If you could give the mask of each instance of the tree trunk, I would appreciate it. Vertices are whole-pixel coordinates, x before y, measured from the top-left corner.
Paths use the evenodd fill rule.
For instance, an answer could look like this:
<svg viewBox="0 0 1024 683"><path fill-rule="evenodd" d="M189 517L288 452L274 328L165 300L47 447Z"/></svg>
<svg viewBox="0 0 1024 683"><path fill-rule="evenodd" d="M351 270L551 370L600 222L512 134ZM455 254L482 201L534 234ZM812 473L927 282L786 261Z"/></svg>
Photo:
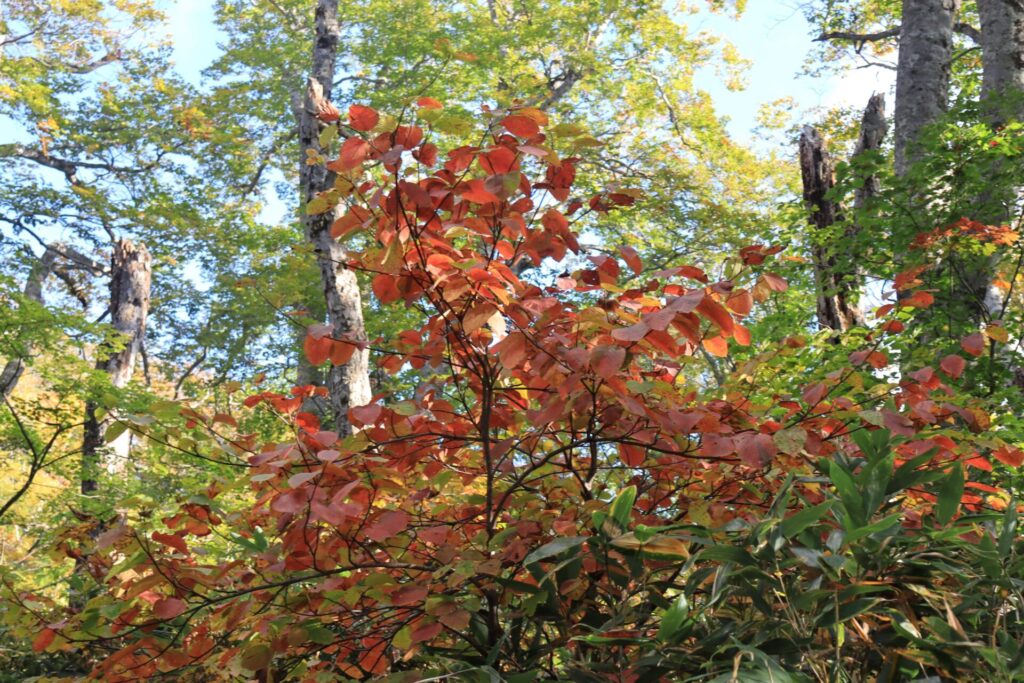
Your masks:
<svg viewBox="0 0 1024 683"><path fill-rule="evenodd" d="M316 115L321 104L330 101L340 32L337 14L338 0L318 0L315 18L315 38L312 55L312 69L304 101L296 113L300 140L300 183L301 211L318 194L332 187L335 176L320 165L307 165L306 149L322 151L318 141L321 125ZM347 255L342 247L330 234L330 228L336 216L329 212L303 218L305 233L316 254L327 311L329 324L333 327L335 337L360 342L366 342L360 292L355 273L346 267ZM367 404L372 397L369 378L367 349L357 349L348 363L331 369L327 384L336 428L342 434L351 433L352 428L348 418L348 408Z"/></svg>
<svg viewBox="0 0 1024 683"><path fill-rule="evenodd" d="M1019 94L1024 90L1024 0L977 0L981 29L981 40L983 60L983 76L981 96L983 102L990 96L1005 95L1015 91ZM1008 111L996 106L991 113L995 124L999 125L1010 119L1024 120L1024 101L1018 99Z"/></svg>
<svg viewBox="0 0 1024 683"><path fill-rule="evenodd" d="M885 97L883 93L874 93L870 99L862 117L860 132L853 159L863 153L879 150L888 131L885 107ZM880 183L877 176L871 174L863 179L863 184L855 190L854 201L854 208L858 211L864 209L868 201L880 193Z"/></svg>
<svg viewBox="0 0 1024 683"><path fill-rule="evenodd" d="M804 200L810 211L810 222L816 234L812 236L812 255L817 291L817 318L821 326L838 332L843 332L863 322L861 314L851 302L856 296L850 289L853 278L842 273L837 263L834 246L827 234L836 225L843 221L842 207L827 196L835 184L833 163L821 137L815 129L805 125L800 138L799 151Z"/></svg>
<svg viewBox="0 0 1024 683"><path fill-rule="evenodd" d="M920 154L914 149L923 128L937 120L947 110L953 42L953 28L961 0L903 0L897 72L895 111L895 167L897 175L904 175Z"/></svg>
<svg viewBox="0 0 1024 683"><path fill-rule="evenodd" d="M994 130L1013 120L1024 120L1024 0L977 0L980 21L983 71L981 95L982 110ZM999 257L974 255L959 259L955 256L957 269L962 272L960 294L970 319L979 321L997 318L1002 307L1003 293L992 284ZM1012 208L1019 188L995 181L974 199L971 218L987 224L1004 224L1012 220ZM988 176L994 180L1005 175L1006 166L997 161Z"/></svg>
<svg viewBox="0 0 1024 683"><path fill-rule="evenodd" d="M97 360L97 369L107 372L114 387L125 387L131 379L144 337L151 287L151 259L144 244L121 239L114 244L111 262L110 301L110 321L115 330L122 335L124 342L123 348ZM105 435L110 419L97 417L98 406L89 401L86 410L82 455L83 459L81 482L82 494L91 494L97 490L97 474L102 465L112 470L119 469L127 455L128 432L124 434L108 449L105 443ZM104 453L111 451L119 456L118 460L102 462Z"/></svg>

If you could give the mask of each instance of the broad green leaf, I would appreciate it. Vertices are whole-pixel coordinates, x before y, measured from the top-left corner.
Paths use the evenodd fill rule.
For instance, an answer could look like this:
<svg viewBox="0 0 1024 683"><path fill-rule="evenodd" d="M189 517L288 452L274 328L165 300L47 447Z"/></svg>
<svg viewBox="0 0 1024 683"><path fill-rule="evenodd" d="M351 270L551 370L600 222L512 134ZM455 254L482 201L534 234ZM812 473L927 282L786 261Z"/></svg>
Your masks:
<svg viewBox="0 0 1024 683"><path fill-rule="evenodd" d="M963 495L965 482L962 466L957 462L940 484L936 509L936 518L940 525L945 525L950 521L958 509Z"/></svg>

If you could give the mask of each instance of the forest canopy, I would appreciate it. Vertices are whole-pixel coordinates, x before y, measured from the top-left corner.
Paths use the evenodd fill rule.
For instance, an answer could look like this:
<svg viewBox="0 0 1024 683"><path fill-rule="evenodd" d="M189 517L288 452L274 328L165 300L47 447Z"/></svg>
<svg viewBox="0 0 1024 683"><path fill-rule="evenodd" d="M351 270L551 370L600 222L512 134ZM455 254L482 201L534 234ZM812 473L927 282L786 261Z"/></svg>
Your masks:
<svg viewBox="0 0 1024 683"><path fill-rule="evenodd" d="M809 38L800 80L779 78L757 116L722 105L770 54L746 53L743 0L673 3L626 0L353 0L218 0L211 4L207 65L193 77L176 64L189 4L148 0L7 0L0 20L0 681L621 681L1024 681L1024 478L1024 7L1016 0L808 0L790 17ZM797 106L798 81L848 87L864 72L885 74L857 106ZM731 119L744 116L758 127L745 136Z"/></svg>

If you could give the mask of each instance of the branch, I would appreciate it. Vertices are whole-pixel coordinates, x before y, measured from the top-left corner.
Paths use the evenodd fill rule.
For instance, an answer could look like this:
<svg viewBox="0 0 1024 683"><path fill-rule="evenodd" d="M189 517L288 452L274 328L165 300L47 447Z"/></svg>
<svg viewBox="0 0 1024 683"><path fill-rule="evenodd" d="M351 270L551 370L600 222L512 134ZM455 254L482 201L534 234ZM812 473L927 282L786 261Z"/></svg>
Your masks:
<svg viewBox="0 0 1024 683"><path fill-rule="evenodd" d="M99 162L72 160L53 156L38 150L31 149L19 144L0 145L0 157L16 157L29 160L43 166L57 170L64 174L72 185L81 184L76 175L78 168L84 168L102 170L113 173L137 174L147 172L155 166L156 162L143 167L123 167L107 162Z"/></svg>
<svg viewBox="0 0 1024 683"><path fill-rule="evenodd" d="M82 75L88 74L108 64L123 59L120 50L111 50L101 57L90 62L74 63L53 62L37 57L32 57L31 59L50 70L67 72Z"/></svg>
<svg viewBox="0 0 1024 683"><path fill-rule="evenodd" d="M898 37L902 28L898 26L886 30L872 33L862 33L838 31L834 32L824 32L815 39L816 43L831 40L843 40L861 44ZM954 32L959 33L966 36L975 42L981 44L981 35L979 30L966 22L956 22L953 28Z"/></svg>
<svg viewBox="0 0 1024 683"><path fill-rule="evenodd" d="M872 42L900 36L901 27L897 26L883 31L872 33L836 32L821 33L814 41L819 42L833 40L844 40L862 44L868 42Z"/></svg>
<svg viewBox="0 0 1024 683"><path fill-rule="evenodd" d="M261 156L260 162L252 178L246 185L241 188L242 192L239 201L244 202L255 190L258 185L272 158L280 149L285 144L294 139L298 133L297 129L292 129L274 141L266 151Z"/></svg>

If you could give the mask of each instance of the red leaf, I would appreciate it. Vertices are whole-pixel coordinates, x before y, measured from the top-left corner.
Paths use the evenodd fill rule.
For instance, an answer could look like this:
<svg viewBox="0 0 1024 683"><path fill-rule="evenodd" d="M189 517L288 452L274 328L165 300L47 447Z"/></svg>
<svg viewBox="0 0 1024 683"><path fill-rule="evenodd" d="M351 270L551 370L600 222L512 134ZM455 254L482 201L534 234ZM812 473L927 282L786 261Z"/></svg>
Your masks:
<svg viewBox="0 0 1024 683"><path fill-rule="evenodd" d="M984 353L985 347L985 337L979 332L967 336L962 339L961 344L962 349L971 355L978 357Z"/></svg>
<svg viewBox="0 0 1024 683"><path fill-rule="evenodd" d="M171 619L185 612L187 607L185 602L177 598L165 598L157 601L153 606L154 615L160 619Z"/></svg>
<svg viewBox="0 0 1024 683"><path fill-rule="evenodd" d="M42 652L53 642L56 636L56 632L52 629L44 628L33 641L32 648L34 652Z"/></svg>
<svg viewBox="0 0 1024 683"><path fill-rule="evenodd" d="M762 275L763 282L772 290L778 292L785 292L788 288L788 283L780 276L770 273L766 273Z"/></svg>
<svg viewBox="0 0 1024 683"><path fill-rule="evenodd" d="M527 116L517 115L511 115L502 120L502 125L510 132L522 138L529 138L539 133L539 126L533 119Z"/></svg>
<svg viewBox="0 0 1024 683"><path fill-rule="evenodd" d="M154 541L173 548L187 554L188 550L185 540L180 536L172 534L165 534L158 532L154 532L152 535L152 540Z"/></svg>
<svg viewBox="0 0 1024 683"><path fill-rule="evenodd" d="M417 103L418 107L425 109L439 109L443 108L443 104L439 101L431 97L425 97L427 96L418 98Z"/></svg>
<svg viewBox="0 0 1024 683"><path fill-rule="evenodd" d="M519 163L516 153L504 146L499 146L481 154L478 158L478 162L485 171L491 174L507 174L519 167Z"/></svg>
<svg viewBox="0 0 1024 683"><path fill-rule="evenodd" d="M282 514L293 514L305 508L308 498L307 492L302 489L291 489L278 495L271 504L271 509Z"/></svg>
<svg viewBox="0 0 1024 683"><path fill-rule="evenodd" d="M396 606L408 606L420 604L424 601L429 593L428 587L422 586L405 586L391 593L391 603Z"/></svg>
<svg viewBox="0 0 1024 683"><path fill-rule="evenodd" d="M966 366L966 362L964 358L958 355L947 355L940 363L941 369L949 376L954 379L959 378L963 372Z"/></svg>
<svg viewBox="0 0 1024 683"><path fill-rule="evenodd" d="M650 330L649 326L645 322L640 322L632 326L616 329L611 332L611 336L617 340L629 342L637 342L644 338Z"/></svg>
<svg viewBox="0 0 1024 683"><path fill-rule="evenodd" d="M354 104L349 107L349 118L350 126L355 129L361 131L370 131L376 126L380 118L378 113L373 109L364 105Z"/></svg>
<svg viewBox="0 0 1024 683"><path fill-rule="evenodd" d="M437 161L438 147L432 143L426 143L419 148L413 151L413 155L419 162L425 166L432 166L436 164Z"/></svg>
<svg viewBox="0 0 1024 683"><path fill-rule="evenodd" d="M772 436L765 434L744 433L736 436L734 440L737 447L737 453L741 461L749 467L760 468L769 464L777 453L777 447Z"/></svg>
<svg viewBox="0 0 1024 683"><path fill-rule="evenodd" d="M376 541L381 542L407 529L409 524L409 515L403 511L389 511L382 514L375 523L367 527L364 532L367 537Z"/></svg>
<svg viewBox="0 0 1024 683"><path fill-rule="evenodd" d="M371 149L370 144L365 140L357 136L352 136L345 140L340 150L339 159L342 170L347 170L352 169L362 164L369 156Z"/></svg>
<svg viewBox="0 0 1024 683"><path fill-rule="evenodd" d="M620 458L625 465L629 467L639 467L644 461L646 457L646 452L644 448L634 445L621 443L618 445Z"/></svg>
<svg viewBox="0 0 1024 683"><path fill-rule="evenodd" d="M438 636L443 630L442 624L435 622L417 628L412 631L411 637L413 644L429 641Z"/></svg>
<svg viewBox="0 0 1024 683"><path fill-rule="evenodd" d="M627 265L635 274L639 275L642 271L642 261L634 248L624 245L618 247L618 251L622 255L623 259Z"/></svg>
<svg viewBox="0 0 1024 683"><path fill-rule="evenodd" d="M379 417L382 411L382 407L376 403L372 403L365 405L352 408L349 412L352 418L363 426L374 423Z"/></svg>
<svg viewBox="0 0 1024 683"><path fill-rule="evenodd" d="M417 146L422 141L424 136L422 128L418 126L400 126L395 130L394 137L394 145L401 145L405 150L410 150Z"/></svg>
<svg viewBox="0 0 1024 683"><path fill-rule="evenodd" d="M609 379L617 373L625 358L625 349L617 346L603 346L598 346L591 350L590 355L590 363L596 374L605 379Z"/></svg>
<svg viewBox="0 0 1024 683"><path fill-rule="evenodd" d="M1013 467L1018 467L1024 464L1024 450L1006 446L992 452L993 457L1006 465Z"/></svg>

